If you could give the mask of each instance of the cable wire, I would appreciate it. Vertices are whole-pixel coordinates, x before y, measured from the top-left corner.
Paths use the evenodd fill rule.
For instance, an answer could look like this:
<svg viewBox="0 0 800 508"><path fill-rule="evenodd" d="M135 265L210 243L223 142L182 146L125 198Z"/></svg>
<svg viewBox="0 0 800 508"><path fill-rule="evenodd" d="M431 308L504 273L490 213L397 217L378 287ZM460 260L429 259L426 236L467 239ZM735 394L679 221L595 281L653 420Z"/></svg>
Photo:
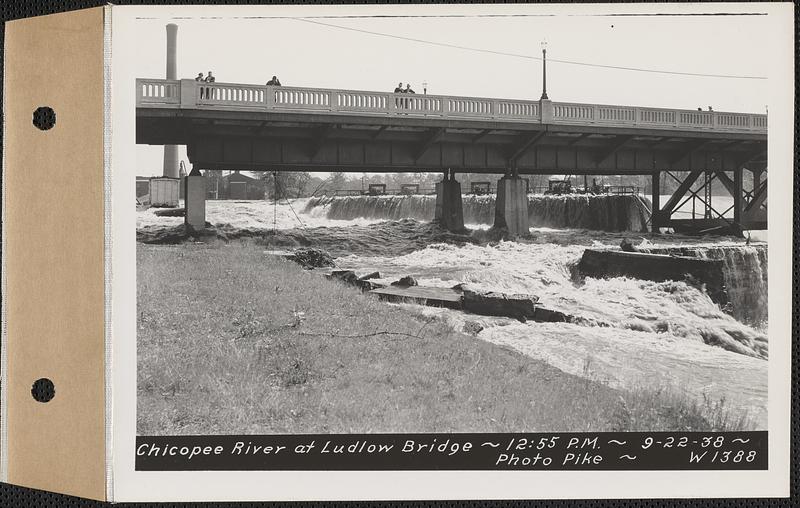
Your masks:
<svg viewBox="0 0 800 508"><path fill-rule="evenodd" d="M306 227L302 220L298 215L294 209L291 203L288 198L285 197L284 200L291 210L302 229L306 230Z"/></svg>
<svg viewBox="0 0 800 508"><path fill-rule="evenodd" d="M524 54L507 52L459 45L385 33L343 26L304 18L290 18L298 21L349 31L419 43L437 46L496 55L540 61L542 57ZM570 65L639 72L698 77L705 77L735 79L766 80L765 76L736 75L724 74L700 73L652 69L624 66L599 64L550 58L549 62Z"/></svg>

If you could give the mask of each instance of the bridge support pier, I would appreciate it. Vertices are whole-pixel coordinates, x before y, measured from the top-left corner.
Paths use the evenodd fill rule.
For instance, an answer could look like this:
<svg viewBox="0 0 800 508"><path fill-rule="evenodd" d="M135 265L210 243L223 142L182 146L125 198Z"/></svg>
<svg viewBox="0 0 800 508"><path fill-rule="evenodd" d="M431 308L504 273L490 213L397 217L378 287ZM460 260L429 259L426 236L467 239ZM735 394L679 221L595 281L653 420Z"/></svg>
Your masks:
<svg viewBox="0 0 800 508"><path fill-rule="evenodd" d="M450 170L446 170L442 181L436 183L436 203L434 220L443 228L449 231L464 231L463 208L460 183L455 178L454 173Z"/></svg>
<svg viewBox="0 0 800 508"><path fill-rule="evenodd" d="M197 231L202 231L205 227L205 209L206 187L205 178L196 167L184 178L185 214L185 224L190 230Z"/></svg>
<svg viewBox="0 0 800 508"><path fill-rule="evenodd" d="M661 212L660 193L661 171L656 171L652 174L651 199L651 215L650 219L651 225L651 232L656 233L660 232L660 227L664 226L664 219Z"/></svg>
<svg viewBox="0 0 800 508"><path fill-rule="evenodd" d="M527 181L516 175L505 175L498 181L497 188L496 204L494 228L506 228L511 237L515 237L528 234L529 230L528 202L527 193Z"/></svg>

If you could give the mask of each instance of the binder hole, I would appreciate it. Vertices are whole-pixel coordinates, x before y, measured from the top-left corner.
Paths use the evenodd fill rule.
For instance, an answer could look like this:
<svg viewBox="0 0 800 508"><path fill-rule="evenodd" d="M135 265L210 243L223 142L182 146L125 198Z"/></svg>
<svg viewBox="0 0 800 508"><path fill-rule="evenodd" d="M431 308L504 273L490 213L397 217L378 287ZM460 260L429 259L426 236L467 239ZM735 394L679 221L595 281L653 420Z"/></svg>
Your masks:
<svg viewBox="0 0 800 508"><path fill-rule="evenodd" d="M46 106L44 107L40 107L35 110L33 114L33 124L41 130L49 130L55 125L56 119L56 114L52 108Z"/></svg>
<svg viewBox="0 0 800 508"><path fill-rule="evenodd" d="M46 378L42 378L35 381L32 386L31 393L34 399L39 402L44 403L48 402L54 398L55 394L55 388L53 382Z"/></svg>

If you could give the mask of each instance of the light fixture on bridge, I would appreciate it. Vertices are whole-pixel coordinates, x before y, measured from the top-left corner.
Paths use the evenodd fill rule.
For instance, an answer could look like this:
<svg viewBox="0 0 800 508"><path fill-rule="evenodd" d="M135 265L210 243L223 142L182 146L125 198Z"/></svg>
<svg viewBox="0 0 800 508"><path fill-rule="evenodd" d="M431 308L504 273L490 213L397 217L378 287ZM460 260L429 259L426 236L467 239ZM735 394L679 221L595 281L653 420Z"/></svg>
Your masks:
<svg viewBox="0 0 800 508"><path fill-rule="evenodd" d="M422 83L423 87L424 94L427 94L427 87L428 83L426 81Z"/></svg>
<svg viewBox="0 0 800 508"><path fill-rule="evenodd" d="M542 94L540 100L549 100L546 90L546 49L547 43L544 39L541 43L543 68L543 89Z"/></svg>

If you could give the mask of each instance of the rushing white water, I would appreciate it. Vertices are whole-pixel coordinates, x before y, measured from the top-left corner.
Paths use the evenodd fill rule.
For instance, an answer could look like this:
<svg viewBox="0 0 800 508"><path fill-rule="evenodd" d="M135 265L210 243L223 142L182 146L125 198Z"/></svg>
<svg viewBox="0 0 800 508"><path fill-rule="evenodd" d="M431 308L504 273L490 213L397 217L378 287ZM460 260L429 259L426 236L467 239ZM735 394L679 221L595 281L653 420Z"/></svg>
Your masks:
<svg viewBox="0 0 800 508"><path fill-rule="evenodd" d="M379 222L379 219L356 218L349 220L342 220L333 222L322 214L316 213L304 213L308 197L281 202L276 207L273 202L256 200L245 201L227 200L206 200L206 220L212 224L219 225L226 224L236 228L248 229L268 229L274 226L278 229L285 229L309 227L322 227L334 224L340 226L363 225ZM154 214L161 209L157 208L149 208L137 212L137 228L149 226L180 225L184 222L184 217L160 217ZM179 206L184 206L182 201Z"/></svg>
<svg viewBox="0 0 800 508"><path fill-rule="evenodd" d="M577 375L590 376L618 387L669 386L698 398L724 399L736 412L747 411L762 429L766 427L767 379L766 302L766 245L747 246L738 239L694 238L664 235L638 238L632 233L561 229L532 228L533 239L526 242L500 242L487 245L437 243L428 227L410 220L378 223L378 218L329 219L324 206L312 205L305 199L275 206L266 202L208 201L207 220L213 224L262 232L276 228L336 253L338 266L364 273L378 270L386 282L411 274L423 285L449 287L459 283L494 291L537 295L544 306L580 318L574 323L521 323L511 319L476 316L456 311L428 308L416 310L440 315L460 328L466 320L478 321L485 327L477 337L515 349ZM687 254L723 260L733 312L725 312L701 290L682 281L655 282L624 278L577 280L574 268L586 247L617 248L621 239L626 236L646 250ZM138 212L139 229L180 224L184 218L156 217L152 209Z"/></svg>
<svg viewBox="0 0 800 508"><path fill-rule="evenodd" d="M647 199L636 195L528 195L529 222L531 227L579 228L612 231L647 231L650 203ZM431 195L386 195L382 196L357 196L309 198L306 202L305 212L315 217L324 217L334 220L374 219L393 220L408 218L427 222L434 218L436 197ZM463 195L462 200L464 223L492 225L495 217L495 195Z"/></svg>
<svg viewBox="0 0 800 508"><path fill-rule="evenodd" d="M767 250L765 244L749 245L727 245L722 244L711 246L657 247L645 247L641 250L649 252L693 256L705 259L722 260L724 265L723 273L731 312L738 319L745 322L757 324L766 323L767 313L768 276L767 271L768 262L767 257Z"/></svg>

